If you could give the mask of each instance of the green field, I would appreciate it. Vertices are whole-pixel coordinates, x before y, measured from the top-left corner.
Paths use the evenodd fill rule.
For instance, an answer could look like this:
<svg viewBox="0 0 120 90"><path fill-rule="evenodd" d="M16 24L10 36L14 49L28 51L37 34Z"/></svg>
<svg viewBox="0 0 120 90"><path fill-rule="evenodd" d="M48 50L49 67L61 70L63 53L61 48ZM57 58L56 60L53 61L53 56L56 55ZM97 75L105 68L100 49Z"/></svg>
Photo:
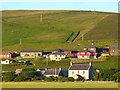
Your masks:
<svg viewBox="0 0 120 90"><path fill-rule="evenodd" d="M41 82L37 81L39 82L3 82L2 84L2 88L118 88L118 83L110 82Z"/></svg>
<svg viewBox="0 0 120 90"><path fill-rule="evenodd" d="M37 60L31 59L31 62L36 65L32 65L28 66L21 64L13 64L15 63L7 65L2 65L2 70L6 70L10 71L8 70L14 71L16 69L20 69L31 68L38 69L53 68L60 68L61 66L62 70L68 70L68 69L70 65L70 60L66 60L56 61L48 61L48 65L46 65L46 61L44 60L37 59L39 60ZM98 69L118 69L118 57L114 56L115 57L111 56L113 57L107 57L109 58L105 61L99 62L101 61L97 62L93 62L92 64L93 68ZM89 64L88 62L87 64Z"/></svg>
<svg viewBox="0 0 120 90"><path fill-rule="evenodd" d="M117 26L117 16L118 14L113 13L85 11L80 11L56 10L30 10L10 10L8 11L2 11L2 50L5 51L18 51L22 49L41 49L47 51L58 48L64 48L74 50L79 50L83 47L86 46L91 45L92 41L86 41L89 40L98 40L93 44L99 47L102 45L109 45L116 44L118 43L117 38L118 31ZM75 42L66 42L66 39L70 36L71 32L78 32L82 33L76 38ZM84 41L81 41L81 34L82 34L84 34ZM20 44L20 38L22 42L21 46ZM72 38L71 39L75 37L75 33Z"/></svg>

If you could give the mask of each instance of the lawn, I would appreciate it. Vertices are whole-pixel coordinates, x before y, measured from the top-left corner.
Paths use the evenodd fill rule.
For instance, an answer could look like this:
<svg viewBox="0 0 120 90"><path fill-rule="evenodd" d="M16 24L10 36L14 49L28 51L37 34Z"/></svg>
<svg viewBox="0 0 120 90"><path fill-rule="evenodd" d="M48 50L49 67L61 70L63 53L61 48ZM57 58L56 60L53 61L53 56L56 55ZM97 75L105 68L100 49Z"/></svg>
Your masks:
<svg viewBox="0 0 120 90"><path fill-rule="evenodd" d="M2 84L2 88L118 88L118 83L110 82L42 82L36 81L38 82L3 82Z"/></svg>

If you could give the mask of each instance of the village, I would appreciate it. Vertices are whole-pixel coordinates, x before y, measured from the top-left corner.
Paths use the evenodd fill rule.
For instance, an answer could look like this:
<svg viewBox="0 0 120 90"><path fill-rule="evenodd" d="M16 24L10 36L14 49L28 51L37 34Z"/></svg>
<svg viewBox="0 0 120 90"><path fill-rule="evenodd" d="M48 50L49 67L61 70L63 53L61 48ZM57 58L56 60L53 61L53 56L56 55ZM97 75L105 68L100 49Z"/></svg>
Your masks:
<svg viewBox="0 0 120 90"><path fill-rule="evenodd" d="M23 63L28 66L31 65L33 65L34 67L35 64L25 58L34 58L32 59L37 60L37 58L44 58L44 60L49 61L47 60L56 61L61 61L66 59L70 59L71 61L70 60L68 71L65 71L68 73L63 72L62 68L61 67L57 68L39 68L34 71L40 74L38 75L40 76L44 76L44 78L53 77L59 77L59 76L72 78L73 79L78 80L93 81L93 73L101 71L98 69L94 69L92 66L92 62L97 60L100 61L104 60L106 56L115 56L120 55L120 51L119 49L120 45L114 45L110 46L106 46L101 48L98 48L94 46L88 46L83 48L83 50L79 51L75 51L64 49L57 49L53 50L50 52L45 52L42 50L21 50L19 54L18 54L15 52L4 52L0 53L0 57L2 60L0 62L2 65L5 64L7 65L15 63ZM20 68L15 70L14 75L19 76L23 70ZM81 62L87 62L90 64L86 64L82 63L81 65ZM2 73L11 72L9 71L2 71ZM80 64L77 64L78 63Z"/></svg>

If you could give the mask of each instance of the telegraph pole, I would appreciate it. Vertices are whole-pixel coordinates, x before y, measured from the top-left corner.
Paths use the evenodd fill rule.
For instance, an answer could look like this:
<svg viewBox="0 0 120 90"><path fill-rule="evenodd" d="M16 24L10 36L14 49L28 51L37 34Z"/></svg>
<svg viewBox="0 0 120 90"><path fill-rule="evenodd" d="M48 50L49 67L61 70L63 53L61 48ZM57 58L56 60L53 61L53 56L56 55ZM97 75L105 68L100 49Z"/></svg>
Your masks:
<svg viewBox="0 0 120 90"><path fill-rule="evenodd" d="M82 35L82 42L84 40L83 33Z"/></svg>
<svg viewBox="0 0 120 90"><path fill-rule="evenodd" d="M20 46L22 43L22 39L20 39Z"/></svg>
<svg viewBox="0 0 120 90"><path fill-rule="evenodd" d="M40 22L44 21L43 20L43 15L41 13L40 18Z"/></svg>

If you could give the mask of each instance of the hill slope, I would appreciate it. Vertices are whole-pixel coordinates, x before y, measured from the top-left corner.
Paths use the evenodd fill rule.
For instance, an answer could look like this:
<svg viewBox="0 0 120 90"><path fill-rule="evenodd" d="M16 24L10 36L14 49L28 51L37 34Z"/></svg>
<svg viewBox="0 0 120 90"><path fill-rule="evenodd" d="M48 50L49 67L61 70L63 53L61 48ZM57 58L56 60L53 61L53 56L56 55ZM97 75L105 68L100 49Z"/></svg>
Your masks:
<svg viewBox="0 0 120 90"><path fill-rule="evenodd" d="M117 27L112 25L116 25L116 16L118 15L111 13L100 12L82 11L46 11L38 11L40 10L33 11L31 10L25 11L19 10L21 11L12 10L14 11L3 11L3 17L2 15L3 21L3 26L2 24L3 29L2 30L3 38L2 42L3 46L3 50L9 50L32 49L46 49L46 47L48 51L48 47L52 49L53 48L58 48L65 46L66 48L66 40L71 34L71 32L75 32L75 33L79 31L84 34L85 34L85 38L86 40L96 38L100 40L106 38L107 40L116 39ZM77 39L79 42L81 39L81 34L80 34ZM104 33L109 33L107 32L111 32L109 36ZM20 39L22 43L22 45L20 45L20 44ZM72 43L71 45L75 44L76 43ZM111 22L112 20L112 24ZM104 25L103 23L104 21ZM102 32L101 30L102 28Z"/></svg>

